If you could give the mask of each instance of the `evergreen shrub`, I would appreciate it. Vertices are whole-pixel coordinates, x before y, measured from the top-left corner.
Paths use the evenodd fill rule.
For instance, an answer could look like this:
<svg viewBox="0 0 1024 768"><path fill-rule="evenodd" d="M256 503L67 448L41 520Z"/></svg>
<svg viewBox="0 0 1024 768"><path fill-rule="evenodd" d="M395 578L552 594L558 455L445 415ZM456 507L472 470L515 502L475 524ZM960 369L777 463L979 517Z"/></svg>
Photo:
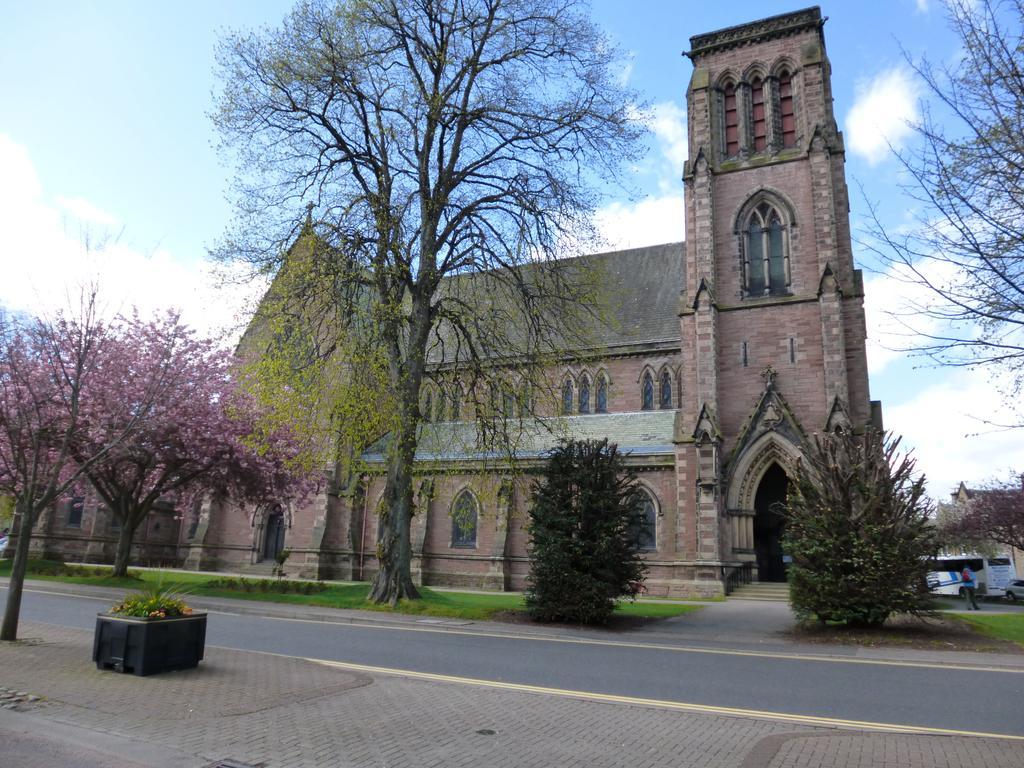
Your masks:
<svg viewBox="0 0 1024 768"><path fill-rule="evenodd" d="M926 580L930 559L937 552L935 530L930 518L931 504L925 494L924 476L913 477L915 461L908 455L898 455L899 439L869 428L862 436L845 432L816 438L814 447L806 452L788 492L783 547L793 560L788 571L791 601L798 619L855 626L881 626L889 616L900 613L926 615L932 611Z"/></svg>
<svg viewBox="0 0 1024 768"><path fill-rule="evenodd" d="M634 598L641 587L646 570L638 550L638 531L642 521L642 494L634 474L625 466L616 445L603 441L568 441L561 444L550 454L540 481L535 482L532 490L529 527L530 543L530 572L525 599L527 608L534 619L547 622L560 621L584 624L606 623L620 597Z"/></svg>

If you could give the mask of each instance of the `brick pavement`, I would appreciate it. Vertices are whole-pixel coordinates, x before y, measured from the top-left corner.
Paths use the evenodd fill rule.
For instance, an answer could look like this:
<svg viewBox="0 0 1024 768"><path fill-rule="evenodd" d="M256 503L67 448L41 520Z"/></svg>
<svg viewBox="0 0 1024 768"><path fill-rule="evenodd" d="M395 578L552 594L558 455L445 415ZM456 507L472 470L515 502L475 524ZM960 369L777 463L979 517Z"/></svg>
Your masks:
<svg viewBox="0 0 1024 768"><path fill-rule="evenodd" d="M190 757L197 768L224 758L275 768L298 766L386 766L390 768L444 766L483 768L569 766L698 766L710 768L774 768L890 766L1018 768L1024 761L1024 743L984 739L864 733L797 726L748 718L686 713L381 675L371 676L281 656L211 648L199 669L147 678L97 671L89 660L92 632L24 622L21 634L31 642L0 645L0 686L42 696L42 702L25 703L29 717L114 738L165 747Z"/></svg>

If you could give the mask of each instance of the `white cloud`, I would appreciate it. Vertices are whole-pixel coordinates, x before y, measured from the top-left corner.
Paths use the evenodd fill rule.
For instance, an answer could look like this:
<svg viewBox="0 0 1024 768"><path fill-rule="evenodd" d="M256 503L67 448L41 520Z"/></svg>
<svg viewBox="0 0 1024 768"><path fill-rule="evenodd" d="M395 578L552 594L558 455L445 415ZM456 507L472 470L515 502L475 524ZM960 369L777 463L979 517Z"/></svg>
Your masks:
<svg viewBox="0 0 1024 768"><path fill-rule="evenodd" d="M109 313L123 312L135 305L144 315L172 307L179 309L185 321L205 334L220 336L230 345L237 338L239 327L245 320L245 311L263 291L266 284L256 282L224 289L218 288L213 265L203 261L186 262L161 247L148 254L120 240L106 237L102 229L117 224L119 218L82 199L56 198L57 206L47 203L27 150L0 133L0 275L0 304L10 309L32 313L51 312L66 307L82 285L98 284L102 303Z"/></svg>
<svg viewBox="0 0 1024 768"><path fill-rule="evenodd" d="M681 179L688 154L688 138L685 109L674 102L669 101L656 104L644 113L637 112L634 116L647 126L655 137L657 154L654 165L636 169L636 173L653 172L657 179L658 194L650 195L634 203L618 201L608 204L596 212L595 221L604 248L614 250L659 244L683 240L685 235L685 210Z"/></svg>
<svg viewBox="0 0 1024 768"><path fill-rule="evenodd" d="M926 474L930 495L940 500L948 499L948 493L962 480L972 485L1005 474L1011 468L1024 471L1024 445L1020 430L1002 430L998 425L1024 424L1024 413L1013 399L1002 394L1010 391L1009 382L990 367L974 369L945 369L925 368L902 374L892 387L901 392L912 392L898 400L883 396L883 415L886 428L904 437L904 448L913 448L918 470ZM894 267L865 281L865 304L868 339L867 345L869 372L874 378L892 362L907 356L904 350L927 342L921 334L942 332L941 322L920 312L920 307L935 306L939 300L907 267ZM959 281L956 266L938 259L918 262L917 270L936 286L948 286Z"/></svg>
<svg viewBox="0 0 1024 768"><path fill-rule="evenodd" d="M929 9L929 0L916 0L916 8L919 13L928 13Z"/></svg>
<svg viewBox="0 0 1024 768"><path fill-rule="evenodd" d="M684 220L685 208L682 194L674 196L650 197L633 204L616 202L604 207L597 212L596 223L601 236L606 242L608 249L615 250L674 242L684 239Z"/></svg>
<svg viewBox="0 0 1024 768"><path fill-rule="evenodd" d="M106 228L118 227L121 223L116 217L95 206L88 201L81 198L66 198L58 195L55 199L58 205L75 219L82 223L94 224Z"/></svg>
<svg viewBox="0 0 1024 768"><path fill-rule="evenodd" d="M912 132L911 124L919 118L918 101L919 86L905 67L895 67L881 73L869 81L859 83L857 87L857 99L846 116L845 130L847 145L851 151L863 157L873 166L888 156L889 146L899 149Z"/></svg>
<svg viewBox="0 0 1024 768"><path fill-rule="evenodd" d="M670 170L674 182L679 185L685 162L688 157L688 138L685 109L674 102L669 101L655 104L649 114L648 125L657 138L659 149Z"/></svg>
<svg viewBox="0 0 1024 768"><path fill-rule="evenodd" d="M991 424L1020 423L1021 416L993 384L991 370L980 369L972 371L961 370L948 375L939 383L924 387L910 400L895 405L884 402L884 421L887 429L904 436L905 447L913 447L918 469L927 475L930 495L941 500L962 480L970 485L1006 474L1008 469L1024 470L1024 444L1019 430L1000 430ZM934 381L934 374L922 373L922 379Z"/></svg>
<svg viewBox="0 0 1024 768"><path fill-rule="evenodd" d="M903 265L894 265L885 272L871 276L865 280L865 308L867 332L867 354L870 375L877 375L892 361L906 356L907 350L926 342L925 336L940 330L939 320L922 312L924 308L936 305L938 298L932 290L921 283L922 276L938 287L956 283L956 267L950 263L938 260L917 263L918 275Z"/></svg>

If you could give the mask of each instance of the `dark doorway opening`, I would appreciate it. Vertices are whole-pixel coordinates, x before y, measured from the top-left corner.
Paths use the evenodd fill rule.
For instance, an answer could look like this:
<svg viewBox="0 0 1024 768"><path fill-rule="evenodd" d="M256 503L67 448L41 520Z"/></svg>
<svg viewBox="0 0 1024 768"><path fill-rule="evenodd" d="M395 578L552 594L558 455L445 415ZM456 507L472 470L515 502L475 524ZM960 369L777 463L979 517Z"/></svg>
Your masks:
<svg viewBox="0 0 1024 768"><path fill-rule="evenodd" d="M777 463L773 463L761 479L755 498L754 540L758 571L758 580L764 582L786 582L786 566L784 562L781 540L784 528L784 517L782 508L785 504L789 482L786 473Z"/></svg>
<svg viewBox="0 0 1024 768"><path fill-rule="evenodd" d="M279 505L272 510L268 516L266 524L266 532L263 550L263 560L274 560L283 549L284 545L285 528L284 524L283 511Z"/></svg>

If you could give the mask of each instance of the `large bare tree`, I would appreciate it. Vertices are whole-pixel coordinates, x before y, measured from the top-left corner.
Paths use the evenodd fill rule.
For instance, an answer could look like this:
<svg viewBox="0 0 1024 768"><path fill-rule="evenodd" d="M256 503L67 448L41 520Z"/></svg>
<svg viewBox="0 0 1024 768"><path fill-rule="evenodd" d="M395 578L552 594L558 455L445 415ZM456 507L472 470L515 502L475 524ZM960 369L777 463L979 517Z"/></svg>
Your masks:
<svg viewBox="0 0 1024 768"><path fill-rule="evenodd" d="M947 17L961 45L956 58L942 63L909 60L924 86L929 103L922 119L913 126L918 139L914 148L897 154L909 178L904 190L916 201L914 223L897 228L882 226L877 211L874 229L882 244L877 251L895 268L890 272L925 289L909 309L919 318L906 317L914 348L943 365L988 367L1007 378L1011 397L1018 395L1024 380L1024 131L1024 3L1020 0L944 0Z"/></svg>
<svg viewBox="0 0 1024 768"><path fill-rule="evenodd" d="M218 59L223 86L213 118L228 154L238 165L238 218L219 250L275 274L304 227L324 244L302 270L291 270L288 293L303 305L290 311L314 329L313 357L369 344L393 401L394 416L388 453L378 573L370 599L390 602L418 596L410 576L410 518L413 502L412 476L424 379L444 375L472 401L476 415L495 415L512 379L508 371L538 363L565 348L569 315L597 302L590 282L555 256L588 240L600 191L636 153L641 132L618 52L589 19L587 5L577 0L349 0L299 3L279 28L251 34L229 34L221 40ZM273 333L276 340L293 325L287 321Z"/></svg>

